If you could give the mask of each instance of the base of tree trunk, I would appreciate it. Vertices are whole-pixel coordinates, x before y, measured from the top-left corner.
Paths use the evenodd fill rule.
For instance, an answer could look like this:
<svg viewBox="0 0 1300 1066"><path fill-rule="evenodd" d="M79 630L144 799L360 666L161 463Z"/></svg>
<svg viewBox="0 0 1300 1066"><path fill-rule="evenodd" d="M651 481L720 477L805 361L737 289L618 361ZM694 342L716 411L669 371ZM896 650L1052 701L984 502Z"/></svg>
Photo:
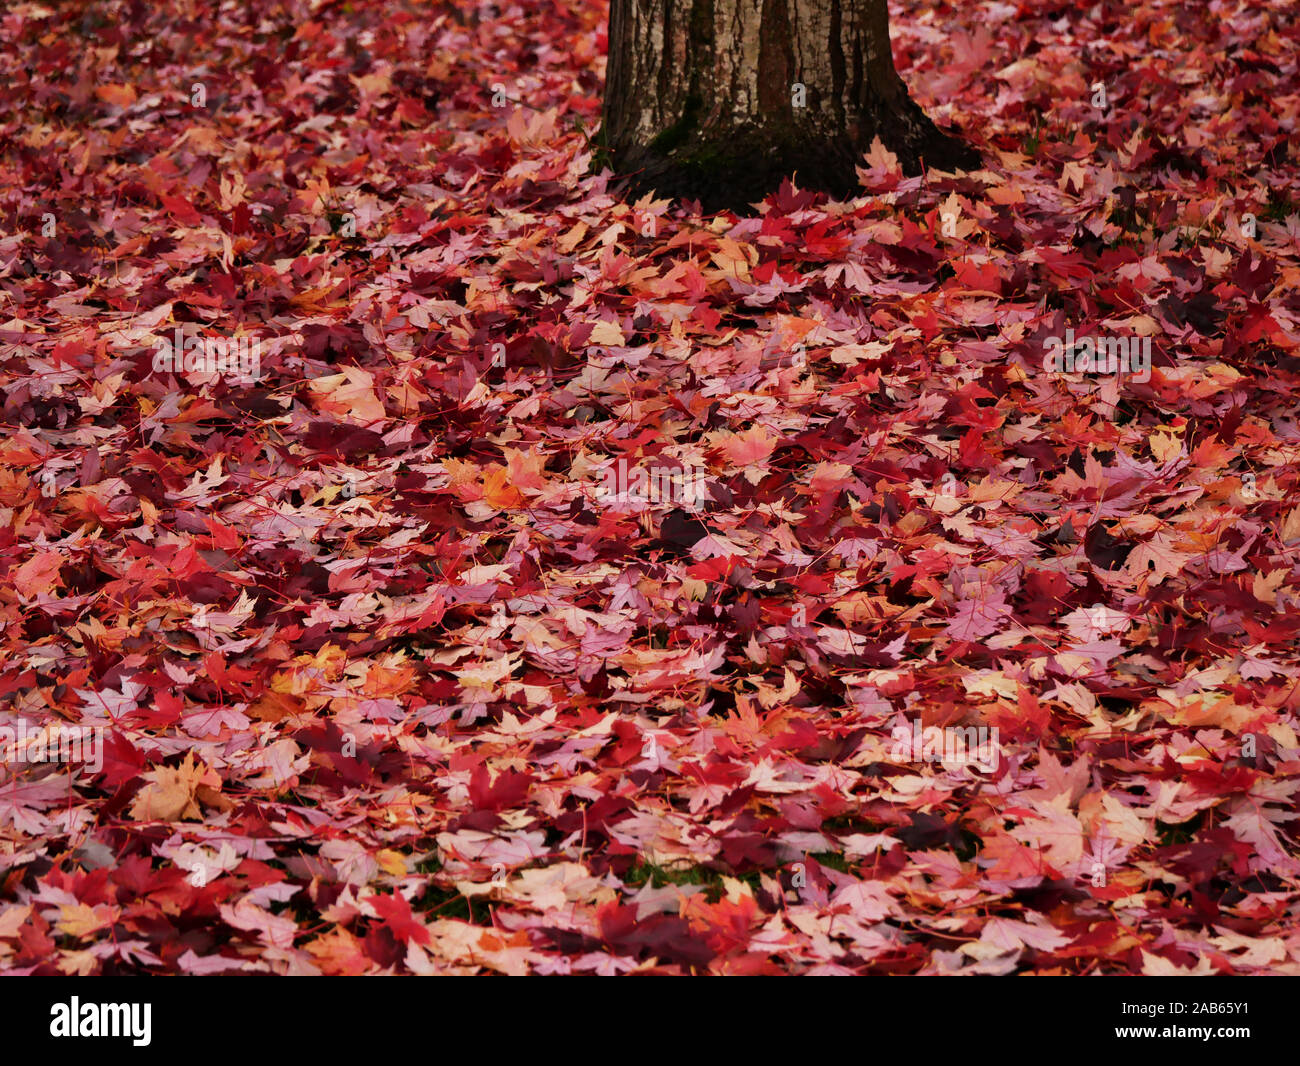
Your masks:
<svg viewBox="0 0 1300 1066"><path fill-rule="evenodd" d="M897 157L904 172L912 176L927 168L950 171L976 169L981 165L979 153L963 140L939 129L909 97L880 108L870 129L856 131L856 136L832 133L810 136L806 126L755 126L710 130L692 129L689 117L645 147L632 146L609 157L615 172L624 177L626 191L637 196L652 192L663 198L696 200L707 213L727 209L742 212L778 189L788 177L800 188L826 192L837 199L847 199L861 193L857 171L875 136Z"/></svg>
<svg viewBox="0 0 1300 1066"><path fill-rule="evenodd" d="M876 138L897 157L904 171L915 175L925 167L953 170L979 167L979 155L964 142L938 129L912 100L892 61L887 0L611 0L601 159L627 178L632 192L699 201L705 210L747 210L795 175L798 185L848 199L859 191L857 169Z"/></svg>

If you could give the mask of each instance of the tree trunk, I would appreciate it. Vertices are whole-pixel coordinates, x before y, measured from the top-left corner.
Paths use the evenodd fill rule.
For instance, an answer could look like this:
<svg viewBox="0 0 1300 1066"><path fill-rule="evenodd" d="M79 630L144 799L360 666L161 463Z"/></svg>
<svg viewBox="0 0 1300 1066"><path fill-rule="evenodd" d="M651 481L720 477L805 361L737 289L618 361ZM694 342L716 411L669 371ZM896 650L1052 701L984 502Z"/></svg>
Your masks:
<svg viewBox="0 0 1300 1066"><path fill-rule="evenodd" d="M978 166L978 156L968 145L939 131L912 101L892 62L886 0L611 0L603 141L617 173L629 176L634 189L700 200L705 209L738 208L762 198L795 172L800 187L822 189L841 197L852 196L858 186L855 169L876 135L911 174L926 165L947 169Z"/></svg>

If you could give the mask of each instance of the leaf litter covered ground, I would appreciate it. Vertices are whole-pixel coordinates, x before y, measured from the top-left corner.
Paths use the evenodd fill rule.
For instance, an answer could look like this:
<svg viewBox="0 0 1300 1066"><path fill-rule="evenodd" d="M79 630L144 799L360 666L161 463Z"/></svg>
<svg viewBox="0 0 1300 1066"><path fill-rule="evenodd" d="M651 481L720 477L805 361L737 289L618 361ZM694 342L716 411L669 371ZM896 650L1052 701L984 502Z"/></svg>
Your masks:
<svg viewBox="0 0 1300 1066"><path fill-rule="evenodd" d="M788 187L746 218L652 200L627 205L592 164L605 52L603 4L254 3L191 15L144 3L14 4L0 22L5 91L0 306L0 727L103 729L102 766L8 761L0 771L0 970L15 973L1246 973L1300 971L1299 659L1300 79L1294 15L1272 4L893 3L898 68L934 117L962 128L987 159L980 173L904 178L883 150L864 157L862 198L841 204ZM260 382L152 371L153 350L177 328L263 340ZM1152 338L1149 382L1047 374L1044 342L1065 333ZM987 768L899 757L892 730L913 724L998 729L997 763ZM600 498L607 467L700 471L708 497L697 507Z"/></svg>

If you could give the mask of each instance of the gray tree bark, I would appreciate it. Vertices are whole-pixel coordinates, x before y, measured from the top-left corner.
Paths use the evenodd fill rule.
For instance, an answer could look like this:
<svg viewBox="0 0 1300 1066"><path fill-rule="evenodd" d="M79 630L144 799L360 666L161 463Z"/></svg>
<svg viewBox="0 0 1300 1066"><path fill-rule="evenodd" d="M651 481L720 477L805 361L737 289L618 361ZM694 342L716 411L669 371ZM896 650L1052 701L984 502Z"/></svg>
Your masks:
<svg viewBox="0 0 1300 1066"><path fill-rule="evenodd" d="M602 142L614 167L635 189L700 200L706 209L738 208L760 199L796 171L800 187L824 189L838 196L852 195L858 186L855 168L876 135L911 174L925 165L954 170L978 165L978 155L963 142L940 131L912 101L894 66L889 38L886 0L612 0Z"/></svg>

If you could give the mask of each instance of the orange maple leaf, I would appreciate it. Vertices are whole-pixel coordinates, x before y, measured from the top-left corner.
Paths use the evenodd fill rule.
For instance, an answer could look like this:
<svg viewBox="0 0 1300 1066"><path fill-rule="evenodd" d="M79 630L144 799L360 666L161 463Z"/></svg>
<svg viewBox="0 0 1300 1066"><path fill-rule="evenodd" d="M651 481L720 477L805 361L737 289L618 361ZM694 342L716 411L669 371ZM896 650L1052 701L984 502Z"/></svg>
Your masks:
<svg viewBox="0 0 1300 1066"><path fill-rule="evenodd" d="M130 808L130 816L136 820L173 821L201 817L202 813L195 795L200 786L206 785L215 790L221 788L221 777L202 762L196 762L192 750L178 768L159 767L142 775L148 783L135 797Z"/></svg>
<svg viewBox="0 0 1300 1066"><path fill-rule="evenodd" d="M108 103L125 108L134 103L137 98L137 93L132 86L124 84L109 84L100 86L95 89L95 95L100 99Z"/></svg>
<svg viewBox="0 0 1300 1066"><path fill-rule="evenodd" d="M761 425L755 425L743 433L732 435L721 442L720 447L724 454L738 467L746 467L760 464L768 458L775 448L778 439L770 435Z"/></svg>
<svg viewBox="0 0 1300 1066"><path fill-rule="evenodd" d="M502 510L520 507L524 498L511 481L509 470L497 464L493 464L485 472L483 480L484 484L484 500L490 505Z"/></svg>
<svg viewBox="0 0 1300 1066"><path fill-rule="evenodd" d="M348 976L357 976L374 968L374 962L365 954L359 939L345 929L340 928L321 936L305 945L306 949L314 958L320 969L327 975Z"/></svg>
<svg viewBox="0 0 1300 1066"><path fill-rule="evenodd" d="M320 377L310 382L310 387L316 395L315 404L318 410L338 415L354 423L369 424L384 420L386 413L383 405L376 395L374 377L359 367L342 367L342 373Z"/></svg>
<svg viewBox="0 0 1300 1066"><path fill-rule="evenodd" d="M17 569L12 580L14 586L21 595L29 598L51 592L61 581L60 570L64 557L57 551L39 552Z"/></svg>

